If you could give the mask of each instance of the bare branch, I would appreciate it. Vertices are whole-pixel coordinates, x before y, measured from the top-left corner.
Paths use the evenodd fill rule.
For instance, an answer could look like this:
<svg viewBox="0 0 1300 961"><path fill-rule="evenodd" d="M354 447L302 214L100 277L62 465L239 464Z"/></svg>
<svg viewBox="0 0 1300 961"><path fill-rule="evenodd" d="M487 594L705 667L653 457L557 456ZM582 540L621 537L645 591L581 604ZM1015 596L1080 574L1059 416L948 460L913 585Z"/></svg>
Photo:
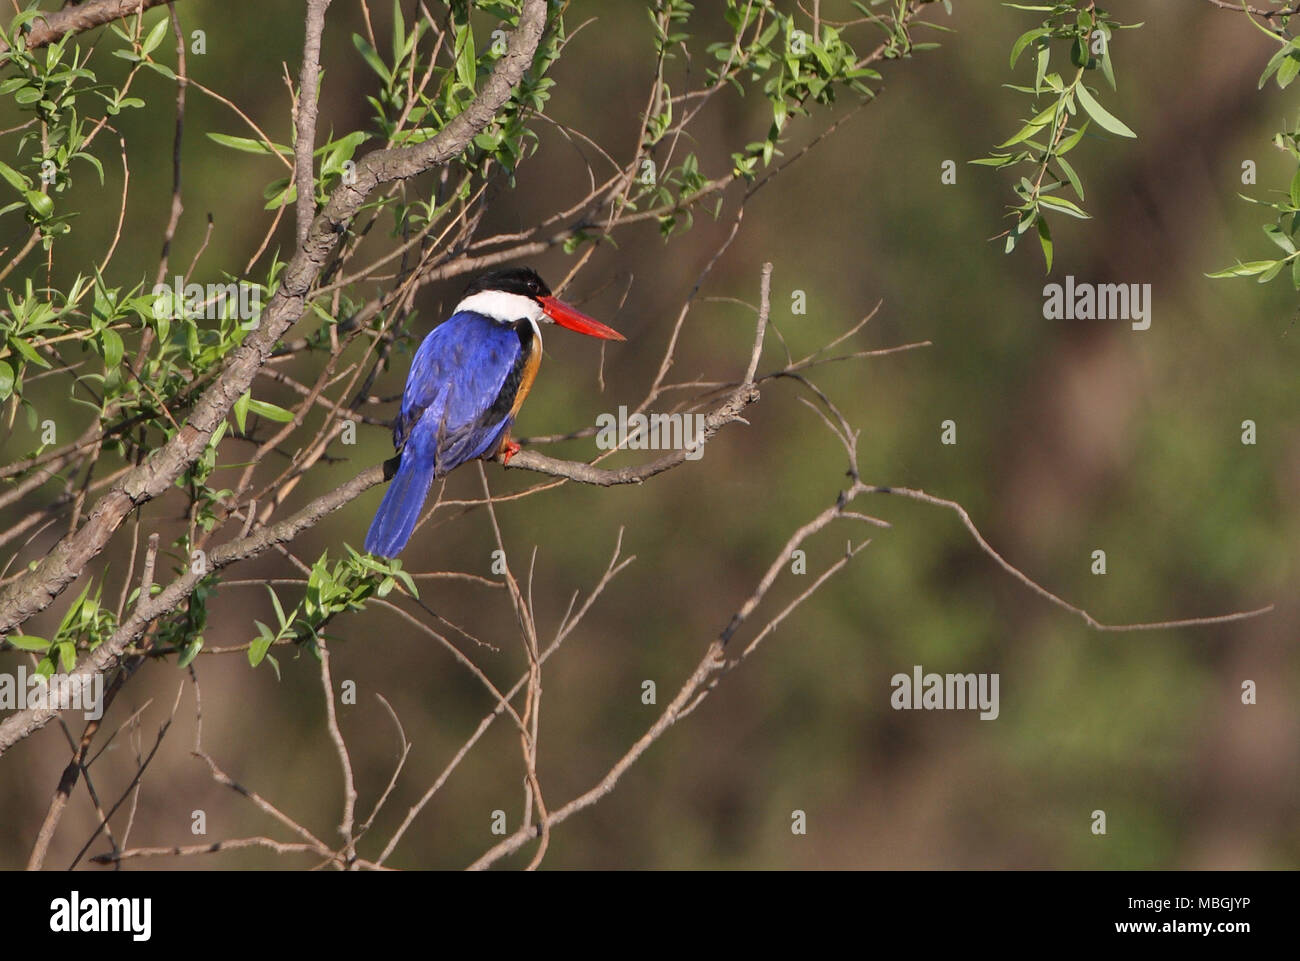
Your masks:
<svg viewBox="0 0 1300 961"><path fill-rule="evenodd" d="M874 493L893 495L948 509L956 514L983 552L989 556L1004 570L1034 593L1081 619L1092 629L1103 632L1123 632L1170 629L1227 623L1255 617L1271 612L1276 606L1272 604L1256 609L1213 616L1139 623L1105 624L1083 609L1076 607L1040 585L1009 562L988 543L960 503L929 494L924 491L899 487L875 486L862 485L862 489Z"/></svg>
<svg viewBox="0 0 1300 961"><path fill-rule="evenodd" d="M153 598L142 596L131 616L121 623L115 633L78 666L74 674L82 680L108 670L119 661L129 645L143 634L152 620L176 608L197 586L204 577L233 563L256 556L271 547L291 540L301 531L314 525L319 519L343 506L365 490L381 482L384 477L384 467L377 466L364 471L354 479L316 499L286 520L215 548L209 555L207 572L200 574L189 571ZM42 727L59 712L51 708L29 708L13 713L0 724L0 755L17 742Z"/></svg>
<svg viewBox="0 0 1300 961"><path fill-rule="evenodd" d="M313 156L318 105L319 62L326 10L332 0L308 0L303 58L300 76L297 105L295 151L295 177L297 185L296 210L296 230L297 244L301 247L305 244L315 213L315 186Z"/></svg>
<svg viewBox="0 0 1300 961"><path fill-rule="evenodd" d="M59 11L45 13L34 22L26 38L26 49L36 49L52 43L67 34L89 30L142 12L165 3L170 4L175 0L92 0L78 6L65 6ZM0 40L0 53L7 51L9 46Z"/></svg>
<svg viewBox="0 0 1300 961"><path fill-rule="evenodd" d="M318 639L317 643L320 655L320 676L325 702L327 729L337 752L344 783L343 814L339 830L345 841L344 855L350 867L356 856L353 823L357 794L350 755L338 724L334 701L335 694L330 669L330 655L325 639Z"/></svg>
<svg viewBox="0 0 1300 961"><path fill-rule="evenodd" d="M188 856L217 853L254 847L266 848L281 854L294 853L320 854L320 850L313 844L300 842L281 842L265 837L250 837L217 841L206 844L133 848L118 852L98 855L91 858L92 862L103 864L116 863L133 859L166 856Z"/></svg>
<svg viewBox="0 0 1300 961"><path fill-rule="evenodd" d="M371 152L358 163L353 182L340 184L323 212L314 220L309 235L282 275L281 285L262 314L260 327L235 350L214 384L203 393L183 428L165 445L97 501L84 525L76 532L62 539L43 560L0 593L0 633L7 633L44 608L81 573L87 563L100 552L131 510L168 490L176 478L201 455L216 428L268 358L276 341L304 311L308 292L325 265L343 230L377 185L414 176L457 155L495 115L532 60L545 24L546 0L525 0L517 29L512 33L507 49L475 100L428 141L409 147Z"/></svg>

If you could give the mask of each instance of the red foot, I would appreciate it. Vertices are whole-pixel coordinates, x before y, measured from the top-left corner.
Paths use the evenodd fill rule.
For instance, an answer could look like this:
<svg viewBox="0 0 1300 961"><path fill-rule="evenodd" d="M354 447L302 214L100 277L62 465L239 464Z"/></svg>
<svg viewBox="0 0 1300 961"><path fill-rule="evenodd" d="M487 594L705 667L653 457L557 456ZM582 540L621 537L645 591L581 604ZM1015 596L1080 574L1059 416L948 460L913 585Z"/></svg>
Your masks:
<svg viewBox="0 0 1300 961"><path fill-rule="evenodd" d="M507 439L502 448L501 455L501 461L504 466L508 465L509 460L521 450L520 445L512 440Z"/></svg>

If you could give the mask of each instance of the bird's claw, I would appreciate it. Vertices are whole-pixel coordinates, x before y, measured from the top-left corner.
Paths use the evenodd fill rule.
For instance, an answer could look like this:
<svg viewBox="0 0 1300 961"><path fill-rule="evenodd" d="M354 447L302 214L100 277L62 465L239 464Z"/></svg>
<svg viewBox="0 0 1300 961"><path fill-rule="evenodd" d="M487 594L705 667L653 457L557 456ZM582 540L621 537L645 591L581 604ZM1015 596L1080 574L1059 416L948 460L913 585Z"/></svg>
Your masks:
<svg viewBox="0 0 1300 961"><path fill-rule="evenodd" d="M507 440L502 449L501 454L501 461L503 466L507 466L511 458L521 450L520 445L512 440Z"/></svg>

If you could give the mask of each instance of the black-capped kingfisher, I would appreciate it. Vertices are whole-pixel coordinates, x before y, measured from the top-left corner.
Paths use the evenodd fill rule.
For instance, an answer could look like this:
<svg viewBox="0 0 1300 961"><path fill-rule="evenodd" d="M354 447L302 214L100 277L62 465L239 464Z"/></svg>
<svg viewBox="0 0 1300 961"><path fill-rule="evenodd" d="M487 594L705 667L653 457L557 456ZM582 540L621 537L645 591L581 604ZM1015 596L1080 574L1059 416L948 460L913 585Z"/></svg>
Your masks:
<svg viewBox="0 0 1300 961"><path fill-rule="evenodd" d="M536 376L542 353L541 322L551 322L589 336L622 341L624 336L555 298L536 272L528 268L510 268L485 274L469 284L451 316L425 337L413 359L393 433L399 464L367 534L364 549L379 556L394 557L406 546L434 479L475 458L500 456L504 464L520 449L510 438L510 428Z"/></svg>

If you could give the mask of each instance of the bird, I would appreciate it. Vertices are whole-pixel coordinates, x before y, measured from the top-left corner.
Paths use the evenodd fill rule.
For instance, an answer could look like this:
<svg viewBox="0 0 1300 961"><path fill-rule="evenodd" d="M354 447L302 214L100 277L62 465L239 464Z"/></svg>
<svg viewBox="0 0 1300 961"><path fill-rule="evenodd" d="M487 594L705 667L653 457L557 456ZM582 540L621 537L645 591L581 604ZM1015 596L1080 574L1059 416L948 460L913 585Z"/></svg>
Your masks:
<svg viewBox="0 0 1300 961"><path fill-rule="evenodd" d="M555 297L542 278L530 267L512 267L489 272L469 282L452 315L426 335L413 357L393 431L397 466L364 540L367 553L393 559L406 547L433 481L472 459L500 456L504 465L520 448L509 436L515 418L534 381L542 354L541 323L552 323L595 338L624 341L624 336Z"/></svg>

